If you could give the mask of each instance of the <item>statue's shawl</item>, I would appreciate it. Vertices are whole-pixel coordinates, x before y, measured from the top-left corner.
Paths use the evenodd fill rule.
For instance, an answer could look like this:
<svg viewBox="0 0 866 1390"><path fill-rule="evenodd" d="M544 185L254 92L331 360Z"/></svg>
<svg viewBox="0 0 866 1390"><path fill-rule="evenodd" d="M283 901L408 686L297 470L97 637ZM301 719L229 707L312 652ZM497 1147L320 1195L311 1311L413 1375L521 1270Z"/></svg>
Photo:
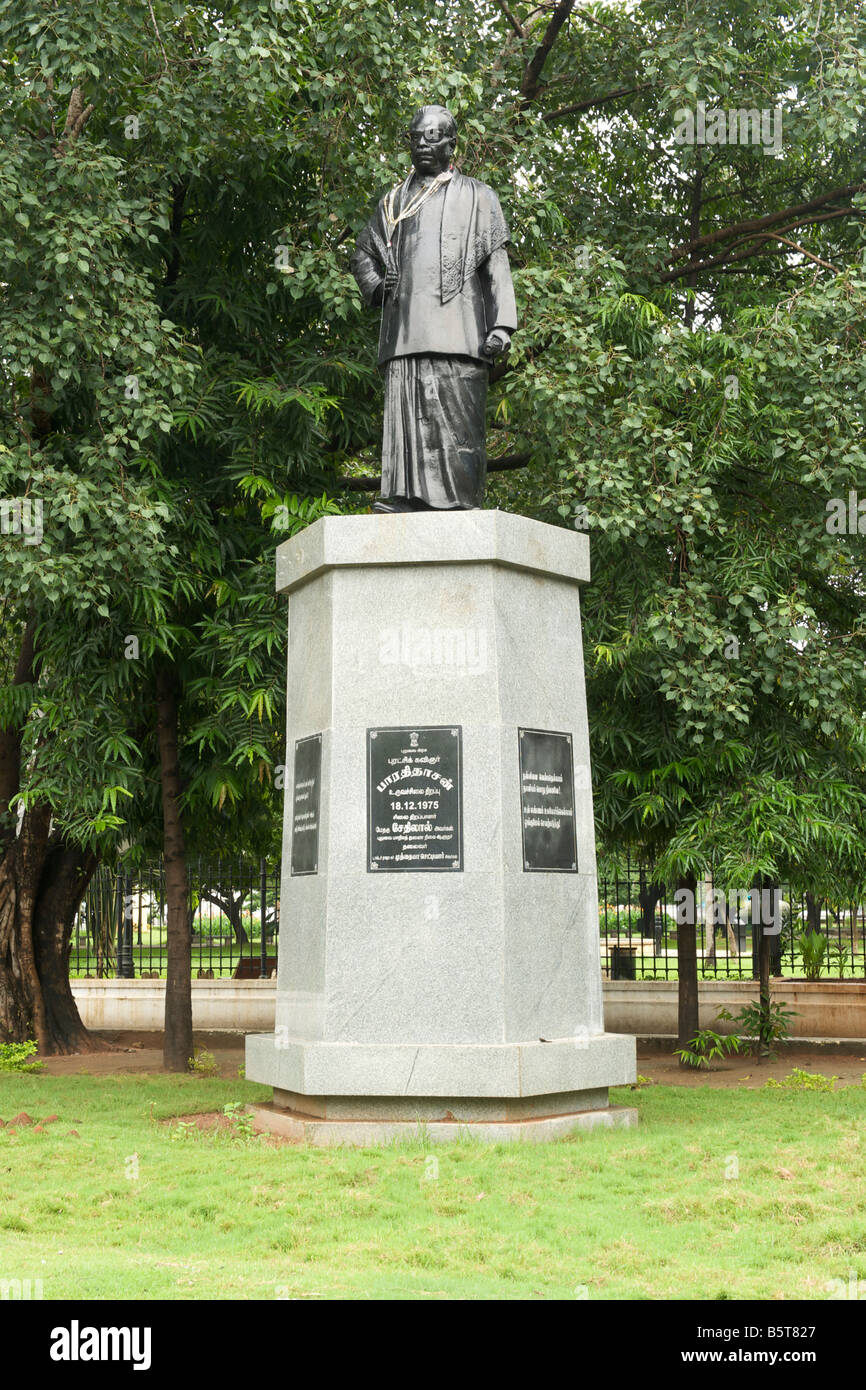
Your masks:
<svg viewBox="0 0 866 1390"><path fill-rule="evenodd" d="M506 246L511 238L497 196L489 186L456 171L445 187L440 244L441 290L442 302L447 303L461 291L465 283L493 252ZM379 264L383 276L386 268L388 234L383 197L374 216L358 236L357 248ZM398 187L394 201L396 213L401 211L412 184L408 180ZM395 248L399 262L400 234L404 224L399 222L395 234ZM366 286L359 280L366 295Z"/></svg>

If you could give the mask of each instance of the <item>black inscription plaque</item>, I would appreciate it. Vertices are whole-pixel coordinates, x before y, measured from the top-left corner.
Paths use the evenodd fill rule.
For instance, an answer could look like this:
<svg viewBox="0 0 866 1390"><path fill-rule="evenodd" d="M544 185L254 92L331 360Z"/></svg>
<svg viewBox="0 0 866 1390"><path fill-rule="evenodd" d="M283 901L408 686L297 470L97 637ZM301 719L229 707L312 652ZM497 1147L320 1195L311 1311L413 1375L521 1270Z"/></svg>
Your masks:
<svg viewBox="0 0 866 1390"><path fill-rule="evenodd" d="M463 871L462 790L462 730L461 726L371 729L367 731L368 851L368 871Z"/></svg>
<svg viewBox="0 0 866 1390"><path fill-rule="evenodd" d="M519 729L519 759L524 871L577 872L577 860L572 741L571 734L525 729Z"/></svg>
<svg viewBox="0 0 866 1390"><path fill-rule="evenodd" d="M318 863L322 735L317 734L297 741L295 745L291 870L291 876L317 874Z"/></svg>

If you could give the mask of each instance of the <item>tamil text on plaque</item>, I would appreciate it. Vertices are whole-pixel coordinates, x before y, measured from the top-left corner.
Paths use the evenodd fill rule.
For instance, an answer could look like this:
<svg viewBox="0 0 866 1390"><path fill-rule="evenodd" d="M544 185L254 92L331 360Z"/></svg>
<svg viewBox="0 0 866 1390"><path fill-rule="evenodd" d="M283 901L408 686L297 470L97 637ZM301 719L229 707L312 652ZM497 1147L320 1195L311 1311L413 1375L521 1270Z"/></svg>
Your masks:
<svg viewBox="0 0 866 1390"><path fill-rule="evenodd" d="M368 871L463 871L462 797L462 730L459 726L376 728L367 731Z"/></svg>
<svg viewBox="0 0 866 1390"><path fill-rule="evenodd" d="M291 866L291 876L317 874L318 860L322 735L318 734L295 741Z"/></svg>
<svg viewBox="0 0 866 1390"><path fill-rule="evenodd" d="M572 740L571 734L530 729L519 729L519 761L524 871L577 872L577 860Z"/></svg>

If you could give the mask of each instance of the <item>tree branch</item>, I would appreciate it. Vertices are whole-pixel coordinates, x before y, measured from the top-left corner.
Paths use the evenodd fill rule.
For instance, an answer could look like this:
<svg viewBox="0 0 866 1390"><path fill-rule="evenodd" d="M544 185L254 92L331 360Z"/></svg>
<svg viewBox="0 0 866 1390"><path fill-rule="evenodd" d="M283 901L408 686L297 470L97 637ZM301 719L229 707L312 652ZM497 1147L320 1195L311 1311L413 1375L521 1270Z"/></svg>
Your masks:
<svg viewBox="0 0 866 1390"><path fill-rule="evenodd" d="M807 203L794 206L756 218L746 220L712 232L674 248L666 262L671 264L687 255L692 257L695 250L709 246L744 233L759 232L791 217L802 217L825 206L829 203L857 192L866 191L866 183L858 183L838 188Z"/></svg>
<svg viewBox="0 0 866 1390"><path fill-rule="evenodd" d="M496 0L498 7L505 17L518 37L522 39L526 37L523 27L511 9L506 0Z"/></svg>
<svg viewBox="0 0 866 1390"><path fill-rule="evenodd" d="M526 466L530 463L532 456L529 452L505 455L488 460L487 472L512 471ZM364 476L345 477L340 479L343 485L344 491L355 492L369 492L378 491L381 486L381 476L364 475Z"/></svg>
<svg viewBox="0 0 866 1390"><path fill-rule="evenodd" d="M560 0L548 24L541 42L525 70L521 81L520 94L524 106L530 104L538 94L540 83L540 76L558 34L573 10L575 0Z"/></svg>
<svg viewBox="0 0 866 1390"><path fill-rule="evenodd" d="M150 0L146 0L153 26L162 54L166 71L169 67L169 63L167 55L157 23L153 8Z"/></svg>
<svg viewBox="0 0 866 1390"><path fill-rule="evenodd" d="M61 157L69 146L77 140L94 109L94 104L90 103L85 107L80 87L76 86L72 90L70 97L63 134L54 151L56 157Z"/></svg>
<svg viewBox="0 0 866 1390"><path fill-rule="evenodd" d="M703 171L701 150L697 149L696 154L695 174L692 187L690 214L690 232L694 240L700 235L700 225L702 205ZM687 297L684 315L684 321L687 328L691 329L694 321L695 307L695 299L693 295ZM697 271L693 271L686 279L686 283L689 288L696 289L697 285Z"/></svg>
<svg viewBox="0 0 866 1390"><path fill-rule="evenodd" d="M814 255L797 243L776 233L769 233L773 238L787 245L817 264L832 271L836 274L841 273L838 269L828 262Z"/></svg>
<svg viewBox="0 0 866 1390"><path fill-rule="evenodd" d="M767 249L766 242L778 234L769 230L759 234L754 234L741 238L719 254L706 260L695 260L682 267L665 272L660 276L659 283L668 283L680 278L718 267L726 268L728 263L742 260L758 254ZM802 218L780 228L779 233L793 230L800 226L810 225L848 215L865 215L856 209L844 208L812 217Z"/></svg>
<svg viewBox="0 0 866 1390"><path fill-rule="evenodd" d="M592 98L579 102L567 105L545 114L543 118L545 122L550 123L569 115L578 114L620 98L647 90L647 84L631 87L622 87L614 90L606 95Z"/></svg>
<svg viewBox="0 0 866 1390"><path fill-rule="evenodd" d="M514 454L499 456L488 461L488 472L511 471L525 467L531 462L532 456L530 452L522 452Z"/></svg>
<svg viewBox="0 0 866 1390"><path fill-rule="evenodd" d="M185 201L189 186L189 178L182 178L172 187L172 210L170 222L171 251L165 255L166 263L166 272L163 283L163 288L171 288L176 283L180 266L180 239L182 227Z"/></svg>

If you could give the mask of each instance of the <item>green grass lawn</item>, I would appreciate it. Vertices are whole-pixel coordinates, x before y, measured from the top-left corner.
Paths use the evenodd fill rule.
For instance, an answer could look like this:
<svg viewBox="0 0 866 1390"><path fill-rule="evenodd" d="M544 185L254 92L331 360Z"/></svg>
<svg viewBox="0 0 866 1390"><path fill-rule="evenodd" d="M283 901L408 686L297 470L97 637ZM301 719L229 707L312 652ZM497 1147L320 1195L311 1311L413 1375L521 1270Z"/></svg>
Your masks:
<svg viewBox="0 0 866 1390"><path fill-rule="evenodd" d="M0 1129L0 1279L42 1279L45 1299L479 1298L826 1299L830 1280L866 1279L866 1088L850 1087L829 1093L783 1089L742 1090L661 1086L613 1092L615 1102L640 1108L638 1130L599 1132L543 1145L420 1144L357 1151L302 1149L230 1133L175 1131L160 1120L270 1096L265 1088L243 1081L167 1076L62 1077L14 1075L0 1076L0 1116L60 1117L43 1131Z"/></svg>

